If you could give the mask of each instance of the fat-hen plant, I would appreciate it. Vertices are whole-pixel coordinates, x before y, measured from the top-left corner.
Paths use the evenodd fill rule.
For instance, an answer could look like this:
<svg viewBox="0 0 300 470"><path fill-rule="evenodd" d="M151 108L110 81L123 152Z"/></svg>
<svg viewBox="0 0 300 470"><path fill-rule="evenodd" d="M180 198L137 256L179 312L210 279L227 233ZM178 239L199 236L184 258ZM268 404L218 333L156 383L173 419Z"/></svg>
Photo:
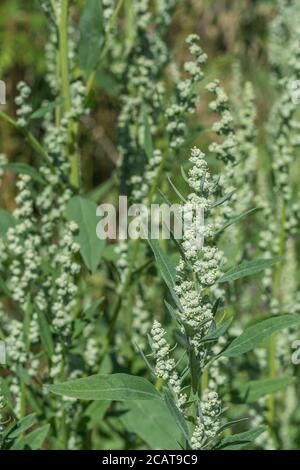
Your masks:
<svg viewBox="0 0 300 470"><path fill-rule="evenodd" d="M4 450L97 450L181 450L298 449L300 436L297 391L299 384L298 347L300 316L299 271L299 84L300 80L299 1L253 2L253 11L265 25L258 45L256 36L246 41L238 34L235 48L224 30L220 37L214 25L214 7L208 2L184 2L180 0L39 0L34 11L22 16L22 1L16 1L7 14L14 20L14 7L27 26L16 34L19 47L38 36L14 68L10 30L0 35L4 46L0 56L0 71L12 77L6 107L1 105L0 200L0 448ZM119 195L147 211L153 204L178 205L170 224L170 240L148 236L135 239L97 238L98 203L118 203ZM225 2L232 25L237 25L235 8ZM176 222L186 222L181 240L175 235Z"/></svg>

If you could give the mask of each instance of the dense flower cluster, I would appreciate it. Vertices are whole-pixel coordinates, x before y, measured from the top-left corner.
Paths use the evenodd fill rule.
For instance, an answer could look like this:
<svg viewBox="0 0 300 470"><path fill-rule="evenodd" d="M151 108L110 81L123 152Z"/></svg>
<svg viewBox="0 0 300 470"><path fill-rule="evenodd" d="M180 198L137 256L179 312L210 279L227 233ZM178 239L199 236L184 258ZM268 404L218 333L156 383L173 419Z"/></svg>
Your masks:
<svg viewBox="0 0 300 470"><path fill-rule="evenodd" d="M19 93L19 95L15 98L15 102L17 107L17 114L18 118L17 122L19 126L24 127L28 125L30 114L31 116L32 111L32 107L28 102L28 98L30 97L31 91L30 87L24 82L23 81L18 83L17 89Z"/></svg>
<svg viewBox="0 0 300 470"><path fill-rule="evenodd" d="M189 50L194 59L184 64L184 69L188 76L185 80L180 80L177 85L175 94L176 98L176 102L172 104L166 109L167 125L167 130L169 134L170 143L170 147L174 149L179 147L184 143L184 139L186 128L185 118L187 113L190 114L195 112L197 101L197 93L195 90L195 85L197 84L203 79L204 75L202 69L202 65L206 63L207 56L203 51L199 44L200 37L194 34L189 36L186 41L189 45Z"/></svg>
<svg viewBox="0 0 300 470"><path fill-rule="evenodd" d="M151 331L151 346L155 360L156 360L155 373L158 377L163 379L170 387L176 398L176 402L179 408L183 406L187 399L187 398L181 391L181 384L180 379L176 370L176 365L175 361L171 356L171 349L165 338L166 333L159 322L155 319Z"/></svg>
<svg viewBox="0 0 300 470"><path fill-rule="evenodd" d="M210 245L214 232L214 225L207 223L211 208L214 193L216 189L216 183L211 176L204 154L197 148L193 148L190 160L192 166L188 174L188 180L190 187L196 191L189 195L183 211L186 215L186 204L191 211L191 221L188 230L184 230L182 246L186 257L181 259L177 267L177 285L175 289L182 307L180 314L183 323L188 325L195 331L191 340L198 354L201 341L201 339L210 328L213 317L213 306L212 301L207 295L207 289L211 288L217 281L221 274L221 265L224 260L223 255L216 246ZM198 217L199 208L203 215L203 219ZM203 238L198 239L201 230ZM191 273L195 275L194 280ZM196 182L198 178L198 186Z"/></svg>
<svg viewBox="0 0 300 470"><path fill-rule="evenodd" d="M201 415L197 419L197 423L193 434L191 438L191 445L193 450L200 450L207 439L214 438L217 434L219 430L220 426L220 422L219 417L221 413L221 403L216 392L206 391L204 394L201 404Z"/></svg>

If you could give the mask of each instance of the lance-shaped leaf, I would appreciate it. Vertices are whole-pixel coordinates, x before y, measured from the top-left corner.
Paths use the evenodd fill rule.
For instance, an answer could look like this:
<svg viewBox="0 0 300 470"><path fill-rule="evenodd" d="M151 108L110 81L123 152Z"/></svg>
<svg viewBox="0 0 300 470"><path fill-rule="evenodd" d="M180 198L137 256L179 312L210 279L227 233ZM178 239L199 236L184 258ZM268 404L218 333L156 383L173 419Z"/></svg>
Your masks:
<svg viewBox="0 0 300 470"><path fill-rule="evenodd" d="M277 392L287 387L295 382L296 378L294 377L281 377L276 379L270 378L250 381L246 383L238 385L237 388L240 398L248 403L253 403L263 397Z"/></svg>
<svg viewBox="0 0 300 470"><path fill-rule="evenodd" d="M165 397L165 401L169 410L173 417L179 429L180 430L187 441L190 442L190 440L188 428L185 420L181 412L177 406L170 391L166 388L164 390Z"/></svg>
<svg viewBox="0 0 300 470"><path fill-rule="evenodd" d="M95 375L85 378L73 380L54 385L48 386L47 387L51 392L60 395L86 400L114 400L118 401L137 400L149 400L160 399L160 395L152 384L144 378L120 373L122 374L107 374Z"/></svg>
<svg viewBox="0 0 300 470"><path fill-rule="evenodd" d="M253 208L249 210L247 210L237 216L230 219L215 233L215 237L219 235L230 226L236 223L241 221L247 217L252 213L258 210L258 208Z"/></svg>
<svg viewBox="0 0 300 470"><path fill-rule="evenodd" d="M259 259L251 261L245 261L238 265L239 266L234 267L227 272L220 278L218 282L221 283L232 281L251 275L258 273L272 267L274 265L281 260L281 256L269 259Z"/></svg>
<svg viewBox="0 0 300 470"><path fill-rule="evenodd" d="M175 270L167 257L164 253L160 248L158 242L154 239L148 238L148 242L154 254L157 264L162 276L168 287L175 303L179 310L182 310L182 308L178 297L174 290L175 284Z"/></svg>
<svg viewBox="0 0 300 470"><path fill-rule="evenodd" d="M24 163L9 163L2 165L1 168L10 170L18 174L24 174L29 176L35 181L41 184L45 185L46 183L44 179L41 175L36 169L29 165Z"/></svg>
<svg viewBox="0 0 300 470"><path fill-rule="evenodd" d="M266 427L261 426L256 429L240 433L230 436L223 438L214 449L218 450L238 450L243 448L250 444L266 430Z"/></svg>
<svg viewBox="0 0 300 470"><path fill-rule="evenodd" d="M48 424L36 429L28 434L24 436L19 437L14 443L10 449L11 450L21 450L29 448L31 450L41 450L43 444L46 438L50 428L50 424Z"/></svg>
<svg viewBox="0 0 300 470"><path fill-rule="evenodd" d="M245 329L245 331L238 337L234 339L222 354L228 357L236 357L245 353L253 349L265 339L277 332L285 328L291 327L300 324L300 315L294 314L286 314L284 315L276 316L259 322Z"/></svg>

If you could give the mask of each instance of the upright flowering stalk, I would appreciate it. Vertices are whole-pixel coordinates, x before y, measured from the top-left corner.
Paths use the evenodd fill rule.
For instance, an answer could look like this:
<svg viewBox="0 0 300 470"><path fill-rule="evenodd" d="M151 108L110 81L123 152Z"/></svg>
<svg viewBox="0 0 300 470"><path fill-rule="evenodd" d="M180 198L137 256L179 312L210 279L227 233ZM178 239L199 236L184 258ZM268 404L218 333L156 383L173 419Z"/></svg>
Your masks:
<svg viewBox="0 0 300 470"><path fill-rule="evenodd" d="M189 213L190 221L188 228L184 233L180 251L181 255L176 271L174 294L177 301L176 317L185 340L189 373L187 382L186 375L186 370L180 370L172 356L176 354L171 349L165 337L166 332L156 320L151 331L151 344L153 355L156 360L155 374L166 383L172 393L178 407L186 418L192 402L194 428L190 430L190 444L193 449L199 449L210 445L210 441L217 436L220 429L219 417L221 413L221 407L217 392L206 389L207 381L203 382L202 392L200 388L200 379L211 357L211 349L205 341L206 336L215 329L216 302L214 289L222 272L222 265L224 261L223 253L218 249L214 242L215 226L213 221L214 205L218 184L216 177L212 177L204 154L197 148L192 148L190 160L191 166L187 176L188 183L192 191L187 197L182 207L182 213ZM200 226L196 218L196 214L200 207L204 213L205 225ZM203 232L204 244L199 244L197 237L199 230Z"/></svg>

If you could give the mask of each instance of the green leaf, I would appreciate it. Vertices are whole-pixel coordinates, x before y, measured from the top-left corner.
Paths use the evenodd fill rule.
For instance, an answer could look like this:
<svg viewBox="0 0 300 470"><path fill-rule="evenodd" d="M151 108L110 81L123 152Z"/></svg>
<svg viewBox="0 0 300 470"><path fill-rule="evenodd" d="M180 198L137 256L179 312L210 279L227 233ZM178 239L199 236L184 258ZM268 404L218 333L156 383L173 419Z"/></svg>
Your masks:
<svg viewBox="0 0 300 470"><path fill-rule="evenodd" d="M212 342L216 341L222 336L223 336L228 329L232 322L232 318L228 318L230 319L225 320L222 324L218 326L213 330L209 332L206 336L205 335L201 341L202 342Z"/></svg>
<svg viewBox="0 0 300 470"><path fill-rule="evenodd" d="M25 417L18 422L8 434L7 437L9 439L14 439L16 438L23 433L33 426L36 422L36 417L35 413L34 413Z"/></svg>
<svg viewBox="0 0 300 470"><path fill-rule="evenodd" d="M281 330L295 325L300 323L300 315L292 314L287 314L279 316L275 316L259 322L245 329L245 330L239 337L235 338L232 342L222 354L228 357L236 357L245 353L253 349L265 339L274 333Z"/></svg>
<svg viewBox="0 0 300 470"><path fill-rule="evenodd" d="M234 224L241 221L247 217L249 215L254 212L258 210L258 208L253 208L251 209L246 211L235 217L234 217L226 222L215 234L215 236L217 236L221 234L225 229Z"/></svg>
<svg viewBox="0 0 300 470"><path fill-rule="evenodd" d="M233 191L229 193L224 195L224 196L217 200L213 203L211 204L211 208L213 208L217 207L225 202L230 199L235 192L236 191Z"/></svg>
<svg viewBox="0 0 300 470"><path fill-rule="evenodd" d="M50 428L49 424L46 425L41 427L24 436L25 437L20 437L13 445L10 450L22 450L26 448L30 448L32 450L40 450L46 438Z"/></svg>
<svg viewBox="0 0 300 470"><path fill-rule="evenodd" d="M111 178L101 184L96 188L93 190L88 194L89 198L90 199L96 203L100 201L114 186L116 182L114 178Z"/></svg>
<svg viewBox="0 0 300 470"><path fill-rule="evenodd" d="M261 426L256 429L240 433L230 436L223 438L214 449L218 450L238 450L243 448L250 444L266 430L266 427Z"/></svg>
<svg viewBox="0 0 300 470"><path fill-rule="evenodd" d="M160 248L158 243L157 240L151 239L149 237L148 242L153 252L158 266L163 278L167 285L170 289L173 289L175 285L175 270L173 266L171 264L166 256Z"/></svg>
<svg viewBox="0 0 300 470"><path fill-rule="evenodd" d="M152 401L138 401L125 403L127 412L121 415L121 420L128 432L136 433L140 437L141 437L150 448L156 450L178 450L182 447L178 444L181 438L181 434L172 415L164 402L158 400Z"/></svg>
<svg viewBox="0 0 300 470"><path fill-rule="evenodd" d="M93 201L79 196L74 196L69 202L67 208L67 215L68 219L76 222L79 227L79 234L75 236L75 240L80 244L80 252L85 263L88 269L94 274L98 267L102 257L102 253L105 245L105 241L98 238L96 233L97 221L96 214L97 206Z"/></svg>
<svg viewBox="0 0 300 470"><path fill-rule="evenodd" d="M30 115L30 119L33 120L41 119L42 118L49 113L55 109L55 108L63 103L63 101L64 100L60 99L39 108Z"/></svg>
<svg viewBox="0 0 300 470"><path fill-rule="evenodd" d="M41 449L44 442L48 434L50 427L49 423L33 431L28 435L26 436L25 441L25 445L29 447L33 450L37 450Z"/></svg>
<svg viewBox="0 0 300 470"><path fill-rule="evenodd" d="M53 356L54 352L54 347L51 330L44 313L40 311L38 311L38 319L39 331L42 344L50 359Z"/></svg>
<svg viewBox="0 0 300 470"><path fill-rule="evenodd" d="M255 274L271 267L281 260L281 256L269 259L258 259L251 261L245 261L238 265L239 266L234 267L227 272L219 279L219 283L222 283L232 281L251 275Z"/></svg>
<svg viewBox="0 0 300 470"><path fill-rule="evenodd" d="M171 264L166 256L160 248L157 240L148 238L148 242L153 252L159 269L164 280L167 285L178 308L182 310L179 299L174 290L175 284L175 270L172 264Z"/></svg>
<svg viewBox="0 0 300 470"><path fill-rule="evenodd" d="M85 378L73 380L55 385L47 386L47 387L52 393L85 400L116 400L120 401L135 400L147 400L160 399L160 396L153 385L144 378L120 373L122 374L110 374L95 375Z"/></svg>
<svg viewBox="0 0 300 470"><path fill-rule="evenodd" d="M80 36L78 58L81 69L88 76L97 67L104 42L104 27L102 1L100 0L86 0L84 8L80 21Z"/></svg>
<svg viewBox="0 0 300 470"><path fill-rule="evenodd" d="M82 314L79 318L75 320L74 330L73 335L73 339L75 339L79 337L88 324L93 322L97 313L99 314L99 307L103 301L104 297L93 304L85 311Z"/></svg>
<svg viewBox="0 0 300 470"><path fill-rule="evenodd" d="M181 412L178 408L173 399L172 395L169 390L165 388L164 390L165 400L170 412L175 420L176 423L178 427L187 441L189 442L190 441L188 428L185 420Z"/></svg>
<svg viewBox="0 0 300 470"><path fill-rule="evenodd" d="M175 322L180 323L180 319L177 313L173 307L166 301L164 301L166 307L171 317Z"/></svg>
<svg viewBox="0 0 300 470"><path fill-rule="evenodd" d="M120 85L116 79L115 78L113 74L111 74L107 71L105 71L99 67L96 73L96 82L99 87L107 94L110 96L114 96L115 97L119 95L120 91Z"/></svg>
<svg viewBox="0 0 300 470"><path fill-rule="evenodd" d="M191 378L191 383L194 394L196 394L199 387L199 382L202 370L200 357L196 355L196 354L193 347L190 347L189 356L190 360Z"/></svg>
<svg viewBox="0 0 300 470"><path fill-rule="evenodd" d="M99 427L99 425L103 419L104 416L106 412L110 405L110 401L93 401L87 408L84 413L84 417L88 417L89 421L87 425L88 429L92 429L95 427Z"/></svg>
<svg viewBox="0 0 300 470"><path fill-rule="evenodd" d="M254 403L262 397L275 393L287 387L295 382L295 377L282 377L280 378L270 378L250 381L246 383L238 385L237 388L240 395L240 398L248 403Z"/></svg>
<svg viewBox="0 0 300 470"><path fill-rule="evenodd" d="M154 150L153 146L153 142L152 138L151 129L148 117L145 113L144 115L144 149L147 156L149 160L151 160L153 156L153 152Z"/></svg>
<svg viewBox="0 0 300 470"><path fill-rule="evenodd" d="M16 225L16 221L13 215L9 212L5 210L0 208L0 236L1 238L5 238L8 230L10 227L14 227Z"/></svg>
<svg viewBox="0 0 300 470"><path fill-rule="evenodd" d="M24 163L8 163L1 166L4 169L8 169L16 173L24 174L28 175L35 181L44 185L46 184L45 180L44 179L39 173L36 169L31 166Z"/></svg>
<svg viewBox="0 0 300 470"><path fill-rule="evenodd" d="M0 278L0 293L2 293L9 298L13 295L12 294L11 292L6 285L4 281Z"/></svg>

